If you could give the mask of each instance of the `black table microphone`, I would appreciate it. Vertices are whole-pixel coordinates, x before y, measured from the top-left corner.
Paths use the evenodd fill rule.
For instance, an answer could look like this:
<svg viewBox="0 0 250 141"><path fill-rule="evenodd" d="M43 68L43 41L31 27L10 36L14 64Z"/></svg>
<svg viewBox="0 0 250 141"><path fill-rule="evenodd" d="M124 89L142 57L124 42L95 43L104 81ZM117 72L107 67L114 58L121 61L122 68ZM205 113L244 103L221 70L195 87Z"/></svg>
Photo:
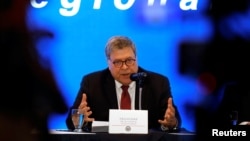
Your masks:
<svg viewBox="0 0 250 141"><path fill-rule="evenodd" d="M143 79L147 77L147 73L143 72L137 72L139 73L134 73L130 75L130 79L133 81L135 81Z"/></svg>

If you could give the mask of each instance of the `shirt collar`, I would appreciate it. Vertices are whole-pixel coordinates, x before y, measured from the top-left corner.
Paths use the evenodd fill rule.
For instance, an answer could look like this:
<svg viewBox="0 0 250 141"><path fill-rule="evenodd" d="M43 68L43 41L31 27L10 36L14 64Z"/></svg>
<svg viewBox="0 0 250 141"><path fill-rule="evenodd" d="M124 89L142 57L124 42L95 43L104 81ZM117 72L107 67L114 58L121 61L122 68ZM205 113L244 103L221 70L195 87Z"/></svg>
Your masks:
<svg viewBox="0 0 250 141"><path fill-rule="evenodd" d="M116 80L115 81L116 88L121 88L122 84ZM129 84L129 88L131 88L135 87L135 83L136 85L135 81L133 81Z"/></svg>

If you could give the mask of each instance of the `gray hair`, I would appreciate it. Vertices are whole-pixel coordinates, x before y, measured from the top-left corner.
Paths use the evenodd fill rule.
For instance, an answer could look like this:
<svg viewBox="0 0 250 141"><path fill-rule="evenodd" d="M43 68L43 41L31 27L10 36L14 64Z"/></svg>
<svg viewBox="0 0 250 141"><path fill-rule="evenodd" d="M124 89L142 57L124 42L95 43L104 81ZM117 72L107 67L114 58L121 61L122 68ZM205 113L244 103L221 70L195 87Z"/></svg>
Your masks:
<svg viewBox="0 0 250 141"><path fill-rule="evenodd" d="M136 57L136 49L135 45L131 39L125 36L114 36L110 38L107 43L105 49L105 53L108 60L110 57L111 52L115 50L120 49L127 48L127 47L132 49Z"/></svg>

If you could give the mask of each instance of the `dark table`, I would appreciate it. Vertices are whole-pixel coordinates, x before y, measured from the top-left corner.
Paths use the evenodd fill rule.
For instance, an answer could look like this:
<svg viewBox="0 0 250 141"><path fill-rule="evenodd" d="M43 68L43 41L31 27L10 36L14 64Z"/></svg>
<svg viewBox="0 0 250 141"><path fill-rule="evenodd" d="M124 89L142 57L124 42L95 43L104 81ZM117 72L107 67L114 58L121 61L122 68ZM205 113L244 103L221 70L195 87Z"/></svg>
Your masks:
<svg viewBox="0 0 250 141"><path fill-rule="evenodd" d="M158 131L149 131L149 133L147 134L117 134L101 133L79 134L75 134L71 132L73 131L54 131L50 134L53 141L194 141L195 139L195 134L190 132L182 131L173 133L169 133Z"/></svg>

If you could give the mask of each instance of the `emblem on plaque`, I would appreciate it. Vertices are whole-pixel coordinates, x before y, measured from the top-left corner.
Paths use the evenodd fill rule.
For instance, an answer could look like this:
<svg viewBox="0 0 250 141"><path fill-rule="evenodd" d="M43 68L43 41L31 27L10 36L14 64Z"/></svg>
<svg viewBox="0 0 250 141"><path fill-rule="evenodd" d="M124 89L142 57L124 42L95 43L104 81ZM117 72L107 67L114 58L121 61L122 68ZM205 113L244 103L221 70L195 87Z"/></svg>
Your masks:
<svg viewBox="0 0 250 141"><path fill-rule="evenodd" d="M126 131L130 131L131 129L131 127L130 126L126 126L125 129Z"/></svg>

